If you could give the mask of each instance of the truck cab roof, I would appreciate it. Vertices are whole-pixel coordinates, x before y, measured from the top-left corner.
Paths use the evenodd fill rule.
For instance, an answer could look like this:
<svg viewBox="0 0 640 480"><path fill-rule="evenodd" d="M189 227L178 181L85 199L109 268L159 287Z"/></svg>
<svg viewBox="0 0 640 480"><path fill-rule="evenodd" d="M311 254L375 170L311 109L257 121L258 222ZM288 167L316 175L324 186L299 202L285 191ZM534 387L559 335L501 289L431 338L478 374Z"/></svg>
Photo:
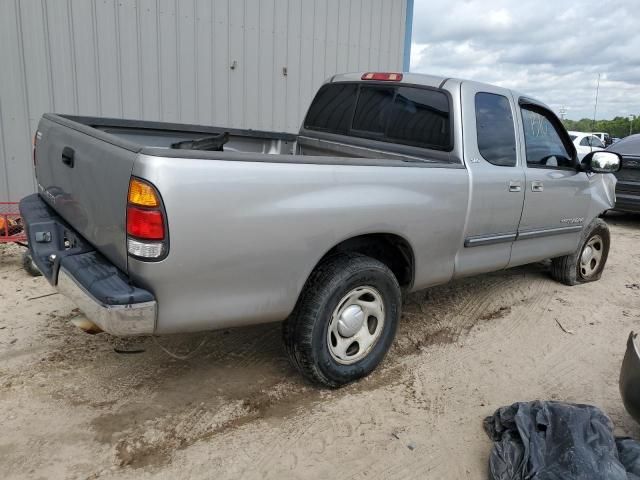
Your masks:
<svg viewBox="0 0 640 480"><path fill-rule="evenodd" d="M476 81L445 76L410 72L396 72L402 75L401 80L388 81L388 83L397 83L424 86L434 88L442 88L447 87L447 89L452 90L463 83L473 84L477 87L485 86L493 91L497 89L502 90L504 95L513 94L516 99L524 98L532 101L532 98L524 93L513 90L507 88ZM334 75L325 83L350 82L369 82L362 77L369 72L360 71ZM535 102L547 108L551 107L536 99Z"/></svg>

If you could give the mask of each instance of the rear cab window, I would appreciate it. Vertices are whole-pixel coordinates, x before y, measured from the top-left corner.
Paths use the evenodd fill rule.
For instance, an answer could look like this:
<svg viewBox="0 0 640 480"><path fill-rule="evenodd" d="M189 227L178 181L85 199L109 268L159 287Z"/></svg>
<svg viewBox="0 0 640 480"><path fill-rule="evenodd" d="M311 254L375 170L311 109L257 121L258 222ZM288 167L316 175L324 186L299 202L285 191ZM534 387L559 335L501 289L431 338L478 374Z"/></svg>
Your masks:
<svg viewBox="0 0 640 480"><path fill-rule="evenodd" d="M358 84L330 84L323 87L319 90L310 107L305 120L305 128L339 134L347 134L349 131L358 90Z"/></svg>
<svg viewBox="0 0 640 480"><path fill-rule="evenodd" d="M351 127L352 130L361 132L367 136L377 136L384 137L389 116L390 109L394 98L394 89L382 87L362 86L360 90Z"/></svg>
<svg viewBox="0 0 640 480"><path fill-rule="evenodd" d="M385 142L422 148L445 151L452 151L453 141L451 129L451 109L449 96L442 90L426 87L401 84L392 85L375 83L331 83L321 87L313 101L304 122L304 129L370 139Z"/></svg>

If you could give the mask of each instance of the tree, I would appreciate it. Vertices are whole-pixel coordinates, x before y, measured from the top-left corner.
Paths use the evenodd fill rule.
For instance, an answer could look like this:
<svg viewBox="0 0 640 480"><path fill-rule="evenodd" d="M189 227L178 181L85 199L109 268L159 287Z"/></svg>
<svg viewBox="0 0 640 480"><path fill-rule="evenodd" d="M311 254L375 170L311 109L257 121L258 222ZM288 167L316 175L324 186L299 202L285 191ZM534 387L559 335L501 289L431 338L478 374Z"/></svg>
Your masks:
<svg viewBox="0 0 640 480"><path fill-rule="evenodd" d="M566 119L562 120L564 125L567 130L571 130L585 132L606 132L612 137L617 137L621 138L629 135L630 127L630 123L632 128L632 134L640 133L640 116L636 115L635 120L631 123L628 117L617 116L610 120L596 120L595 125L592 119L584 118L578 121Z"/></svg>

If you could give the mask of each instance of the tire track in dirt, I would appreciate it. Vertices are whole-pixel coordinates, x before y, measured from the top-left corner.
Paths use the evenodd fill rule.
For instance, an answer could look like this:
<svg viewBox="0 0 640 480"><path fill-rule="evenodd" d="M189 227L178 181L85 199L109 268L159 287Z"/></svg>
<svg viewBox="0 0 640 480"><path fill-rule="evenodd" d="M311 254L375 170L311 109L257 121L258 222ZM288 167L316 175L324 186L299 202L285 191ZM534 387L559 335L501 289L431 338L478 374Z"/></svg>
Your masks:
<svg viewBox="0 0 640 480"><path fill-rule="evenodd" d="M563 355L575 358L585 351L579 335L566 335L554 324L556 298L564 298L564 288L547 277L544 266L537 265L466 279L410 295L398 333L398 343L378 370L357 384L338 391L319 391L301 381L280 348L280 327L268 325L215 333L193 359L182 363L167 357L146 339L142 344L147 351L139 355L119 356L113 353L113 343L104 336L88 337L58 319L42 319L36 338L47 352L6 371L13 378L39 373L25 380L25 391L35 391L44 377L48 384L37 394L67 408L77 405L92 416L87 426L118 463L133 466L117 471L123 474L152 476L176 461L193 458L190 452L200 449L221 470L245 478L299 478L314 465L326 465L325 476L332 475L329 459L344 463L343 478L409 478L421 474L434 478L465 478L464 466L447 458L464 447L446 431L483 416L484 382L501 385L491 378L495 364L487 363L471 385L451 384L459 370L473 366L480 351L507 349L530 333L533 321L548 324L532 342L540 345L538 352L509 357L510 370L500 382L512 381L503 396L511 399L519 381L540 384L539 392L559 391L568 376L577 377L577 369L563 362ZM163 344L183 354L200 342L200 335L161 338ZM517 374L533 365L543 368L544 372L523 380ZM561 348L545 349L545 341L559 336ZM617 305L631 302L628 296L616 295L610 300ZM458 408L475 409L465 418L456 416ZM565 384L580 391L588 380ZM629 279L636 269L619 263ZM571 320L582 324L588 313L582 312ZM410 450L406 444L419 437L416 450ZM460 397L473 398L476 406L461 402ZM473 334L473 348L468 348L467 338ZM62 317L72 310L58 309Z"/></svg>
<svg viewBox="0 0 640 480"><path fill-rule="evenodd" d="M414 345L418 346L416 354L429 344L440 343L439 349L446 350L458 348L458 344L479 322L495 320L509 313L509 307L497 307L496 304L502 304L503 298L495 293L506 290L511 282L509 278L494 274L481 285L473 284L472 280L466 280L452 286L440 287L449 302L437 301L440 292L434 292L429 295L427 302L423 300L417 305L421 311L429 307L434 299L437 307L432 312L433 316L443 312L443 316L438 320L435 332L436 342L431 339L430 335L433 331L433 325L426 324L425 320L419 318L412 323L416 326L410 337ZM426 413L433 422L446 413L447 404L441 391L446 385L434 385L433 382L410 370L409 379L405 381L408 400ZM464 354L460 361L462 365L467 358Z"/></svg>
<svg viewBox="0 0 640 480"><path fill-rule="evenodd" d="M586 356L588 362L588 353L591 346L587 344L585 329L589 328L584 314L579 311L572 310L571 318L565 318L559 319L566 328L570 328L573 334L569 335L563 332L558 328L553 332L561 338L562 348L556 348L538 358L538 362L545 368L545 374L536 379L541 391L551 392L557 399L566 400L581 401L577 398L571 399L564 398L558 393L568 389L576 391L580 386L583 390L585 385L592 383L593 379L586 378L578 372L580 364L576 359Z"/></svg>
<svg viewBox="0 0 640 480"><path fill-rule="evenodd" d="M143 343L148 360L161 362L152 369L138 372L135 381L127 382L124 386L141 386L150 394L165 389L188 370L191 378L207 375L207 370L217 376L248 369L252 374L238 379L238 387L232 386L226 397L231 406L217 416L211 411L221 405L191 406L174 411L176 406L171 403L155 408L139 407L122 398L94 423L97 429L112 426L99 434L107 440L118 438L114 448L115 459L118 464L138 467L170 461L172 454L205 439L281 414L270 409L282 396L277 390L287 390L284 407L294 411L307 390L296 383L274 381L286 360L279 346L280 329L273 326L262 326L254 328L213 333L200 354L187 364L165 358L149 342ZM441 287L441 292L429 292L423 295L412 323L417 326L410 335L429 346L430 325L422 311L428 311L439 327L450 329L446 341L457 340L470 332L474 325L495 303L496 293L508 287L509 280L495 274L480 286L466 279L461 285ZM112 355L113 343L104 339L75 334L74 327L64 324L61 317L49 330L49 339L65 344L65 355L52 355L48 369L75 369L77 364L86 362L86 354L90 351L99 356ZM445 413L445 403L442 395L429 396L427 387L418 381L414 398L423 398L423 407L434 419ZM187 335L164 339L164 346L183 354L198 343L200 337ZM97 395L70 395L65 390L54 395L76 404L106 405L102 391ZM138 428L117 429L124 417L142 419ZM253 376L261 386L252 392L246 390L246 381ZM386 373L394 371L394 362L380 371L383 386ZM221 364L212 370L197 365L203 361ZM339 437L356 435L345 423L346 428ZM115 369L103 379L120 377ZM327 438L334 436L332 429L325 431ZM195 401L202 399L202 395L195 395ZM116 418L110 411L120 412ZM223 382L223 388L230 387L228 383ZM401 353L399 359L405 357L406 353ZM430 305L435 300L436 309ZM207 391L207 385L200 385Z"/></svg>
<svg viewBox="0 0 640 480"><path fill-rule="evenodd" d="M518 331L525 324L532 321L540 321L545 317L547 306L551 300L551 293L558 285L550 279L545 279L541 278L526 282L527 287L525 291L524 296L520 299L516 299L521 303L518 307L514 308L514 315L509 317L509 321L505 323L498 333L501 337L501 340L507 340ZM512 302L517 300L512 297Z"/></svg>
<svg viewBox="0 0 640 480"><path fill-rule="evenodd" d="M533 283L520 273L512 273L492 283L489 288L484 287L482 294L478 292L469 292L469 299L480 299L476 302L471 301L463 303L465 307L453 313L462 318L457 324L455 343L442 345L438 350L446 351L459 348L459 343L475 328L487 321L501 321L501 327L498 332L498 336L479 342L481 349L483 344L490 348L507 340L525 324L533 319L538 319L543 315L549 300L549 293L556 284L545 278L536 279ZM443 365L435 359L430 369L441 369L445 373L440 381L435 381L432 375L428 375L422 370L413 373L413 378L405 382L407 386L407 397L416 405L425 409L430 422L436 423L437 419L445 414L449 405L447 397L443 392L450 388L446 384L446 376L457 368L463 368L467 362L474 361L475 351L464 349L456 352L456 365ZM514 307L504 307L513 303ZM441 359L445 354L437 354ZM526 303L526 308L520 304Z"/></svg>
<svg viewBox="0 0 640 480"><path fill-rule="evenodd" d="M508 280L498 277L488 279L482 286L473 285L468 282L462 282L454 285L457 290L452 291L453 286L441 287L434 287L426 299L422 299L412 305L403 312L405 318L401 322L396 346L403 355L411 352L411 347L418 351L423 346L434 344L447 344L455 342L467 334L476 322L480 321L495 302L495 293L508 284ZM485 319L490 320L493 315L491 314Z"/></svg>
<svg viewBox="0 0 640 480"><path fill-rule="evenodd" d="M413 406L428 405L427 417L422 416L422 420L437 430L442 419L450 408L457 408L450 401L446 379L457 368L472 360L478 349L482 349L484 344L499 344L507 340L529 322L538 320L546 314L547 306L553 297L551 293L558 285L549 279L542 277L533 282L525 275L516 274L505 277L504 281L495 284L482 295L478 305L466 310L467 320L461 326L470 326L470 330L478 325L479 319L495 320L500 322L499 338L493 337L480 342L476 337L476 345L473 350L463 350L455 353L456 357L455 365L434 358L427 373L421 366L413 370L413 384L408 388L409 396L416 396ZM452 450L460 449L460 444L450 445L444 444L433 446L428 453L422 452L419 457L413 457L409 465L386 470L380 478L408 478L419 473L430 478L465 478L470 474L463 466L439 460L447 457ZM446 356L445 351L460 347L454 344L440 345L434 355L441 358ZM492 314L499 310L499 305L508 305L516 303L504 316L498 314L496 319ZM463 331L458 339L462 340L466 336ZM442 370L440 374L434 374L433 370ZM479 392L479 404L482 396ZM474 292L472 297L478 293Z"/></svg>

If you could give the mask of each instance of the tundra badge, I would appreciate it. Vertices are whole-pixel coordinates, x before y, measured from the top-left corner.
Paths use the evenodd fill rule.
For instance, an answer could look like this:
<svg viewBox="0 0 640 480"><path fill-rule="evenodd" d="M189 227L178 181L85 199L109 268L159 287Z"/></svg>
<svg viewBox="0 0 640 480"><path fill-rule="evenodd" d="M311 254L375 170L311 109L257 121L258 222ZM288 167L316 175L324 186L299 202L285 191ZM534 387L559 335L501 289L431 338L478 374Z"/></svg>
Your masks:
<svg viewBox="0 0 640 480"><path fill-rule="evenodd" d="M570 224L579 224L583 223L584 219L583 217L576 217L574 218L565 218L560 220L561 223Z"/></svg>

